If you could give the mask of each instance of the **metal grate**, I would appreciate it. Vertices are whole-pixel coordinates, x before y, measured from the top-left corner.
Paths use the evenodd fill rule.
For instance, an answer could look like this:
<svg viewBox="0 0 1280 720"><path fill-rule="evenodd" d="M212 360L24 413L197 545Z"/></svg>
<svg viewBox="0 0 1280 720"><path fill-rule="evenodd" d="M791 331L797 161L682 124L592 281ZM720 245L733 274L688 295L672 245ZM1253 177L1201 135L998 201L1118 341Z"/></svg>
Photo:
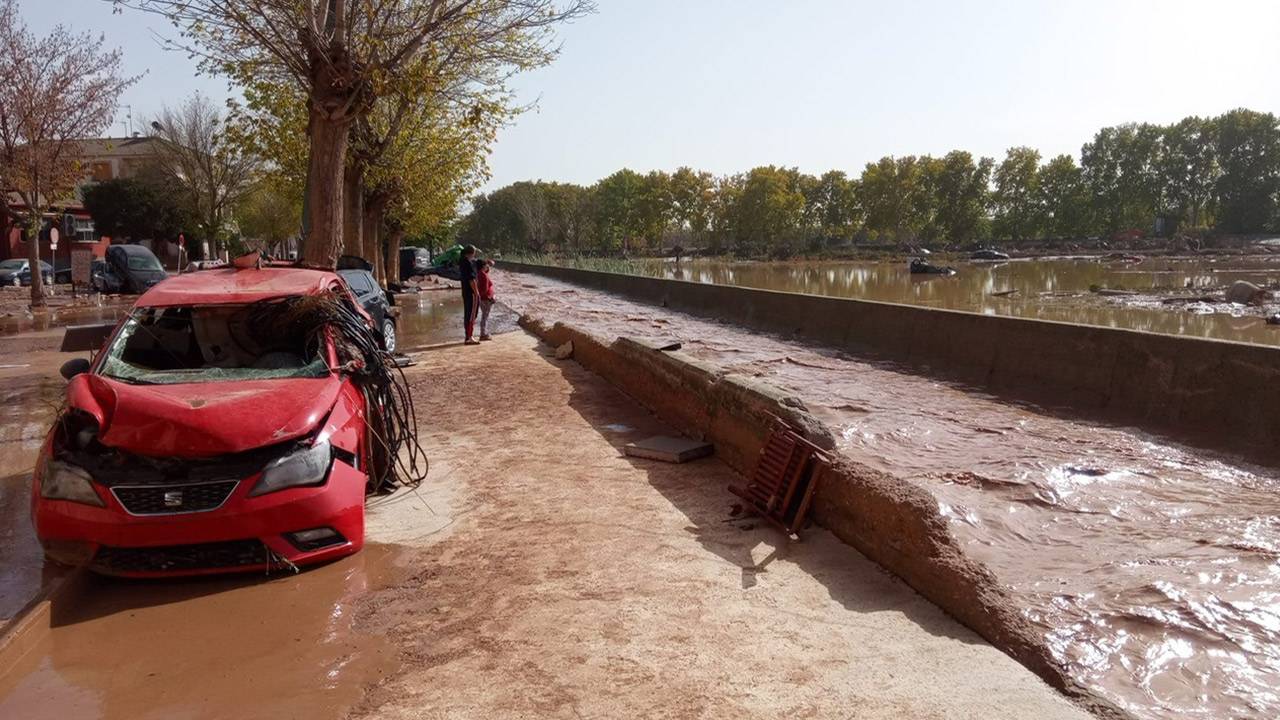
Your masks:
<svg viewBox="0 0 1280 720"><path fill-rule="evenodd" d="M92 563L92 568L100 572L111 573L146 572L165 572L238 567L269 564L272 557L270 550L258 539L241 540L185 545L150 547L123 547L101 546Z"/></svg>
<svg viewBox="0 0 1280 720"><path fill-rule="evenodd" d="M205 483L153 486L114 486L111 490L127 511L135 515L181 514L213 510L221 506L235 489L239 481L229 480Z"/></svg>
<svg viewBox="0 0 1280 720"><path fill-rule="evenodd" d="M730 491L742 498L759 514L788 534L795 536L803 526L809 507L822 475L830 465L830 459L822 449L807 440L779 419L775 418L775 426L762 450L754 473L746 487L730 486Z"/></svg>

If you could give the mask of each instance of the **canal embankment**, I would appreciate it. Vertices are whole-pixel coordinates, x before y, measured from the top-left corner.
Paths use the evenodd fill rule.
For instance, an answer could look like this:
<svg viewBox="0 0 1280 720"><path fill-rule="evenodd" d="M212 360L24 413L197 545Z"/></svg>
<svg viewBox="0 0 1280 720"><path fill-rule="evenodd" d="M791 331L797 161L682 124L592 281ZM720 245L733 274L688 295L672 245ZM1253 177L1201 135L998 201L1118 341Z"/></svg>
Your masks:
<svg viewBox="0 0 1280 720"><path fill-rule="evenodd" d="M963 554L933 498L926 491L845 457L823 476L815 495L814 517L821 526L909 584L913 589L1100 717L1129 718L1129 714L1077 682L1056 660L990 571ZM837 444L829 428L810 413L803 401L765 382L738 375L655 342L623 336L609 341L562 323L549 324L526 315L521 324L553 347L569 346L575 361L608 381L686 435L713 444L717 457L742 475L749 477L778 417L819 447L834 449Z"/></svg>
<svg viewBox="0 0 1280 720"><path fill-rule="evenodd" d="M1276 462L1280 449L1273 439L1280 435L1280 348L897 304L682 281L577 269L503 262L504 269L545 276L689 314L898 363L1009 397L1164 433L1214 449L1240 453L1260 462Z"/></svg>
<svg viewBox="0 0 1280 720"><path fill-rule="evenodd" d="M686 312L532 274L500 273L496 280L501 300L552 328L558 320L609 345L618 337L638 338L644 346L680 345L685 356L734 377L775 386L798 401L831 432L839 455L882 476L896 498L919 498L924 519L937 512L963 557L986 569L1057 665L1080 684L1140 718L1226 717L1271 718L1280 705L1271 690L1280 662L1280 635L1273 607L1279 588L1273 565L1280 548L1280 478L1273 469L1137 427L1099 421L1083 411L1026 402L914 366L823 345L789 333L762 332L701 313ZM910 534L888 524L873 533L889 546ZM928 558L928 545L903 549ZM866 524L893 513L871 512Z"/></svg>

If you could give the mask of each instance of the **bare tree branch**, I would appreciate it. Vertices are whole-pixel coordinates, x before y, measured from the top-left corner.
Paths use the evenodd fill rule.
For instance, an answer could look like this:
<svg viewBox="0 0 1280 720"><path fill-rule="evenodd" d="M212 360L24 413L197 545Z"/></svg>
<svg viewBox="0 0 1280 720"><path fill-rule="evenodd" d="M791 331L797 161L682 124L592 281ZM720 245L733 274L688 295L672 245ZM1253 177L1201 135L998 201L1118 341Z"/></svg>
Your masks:
<svg viewBox="0 0 1280 720"><path fill-rule="evenodd" d="M4 189L16 193L24 205L28 235L29 261L32 266L32 307L45 305L43 284L39 266L39 238L46 210L54 203L67 200L84 173L80 163L81 140L99 135L112 121L120 95L139 78L122 78L120 50L105 50L102 36L76 34L59 24L46 37L38 38L23 23L16 0L0 0L0 165Z"/></svg>

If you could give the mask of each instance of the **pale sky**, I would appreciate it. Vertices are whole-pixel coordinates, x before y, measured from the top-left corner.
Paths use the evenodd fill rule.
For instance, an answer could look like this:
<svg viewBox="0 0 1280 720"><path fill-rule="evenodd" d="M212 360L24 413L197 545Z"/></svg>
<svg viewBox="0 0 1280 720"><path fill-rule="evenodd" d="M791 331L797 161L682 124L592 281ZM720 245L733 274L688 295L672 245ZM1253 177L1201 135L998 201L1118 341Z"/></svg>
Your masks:
<svg viewBox="0 0 1280 720"><path fill-rule="evenodd" d="M524 178L590 183L624 166L643 171L688 165L718 173L742 171L761 164L789 165L816 174L835 167L857 175L865 163L887 154L939 154L958 148L999 158L1009 146L1029 144L1046 154L1076 153L1099 127L1129 121L1171 122L1189 114L1214 115L1239 106L1280 113L1280 3L1275 0L1009 0L981 2L973 0L598 0L599 12L562 30L563 53L556 63L516 81L523 98L539 105L501 134L493 152L491 189ZM150 31L169 32L161 19L128 11L117 17L103 0L21 0L32 29L43 30L55 22L106 33L108 42L123 47L129 72L150 72L126 97L138 127L164 103L175 103L197 87L220 100L228 95L225 81L193 77L194 65L182 55L162 51Z"/></svg>

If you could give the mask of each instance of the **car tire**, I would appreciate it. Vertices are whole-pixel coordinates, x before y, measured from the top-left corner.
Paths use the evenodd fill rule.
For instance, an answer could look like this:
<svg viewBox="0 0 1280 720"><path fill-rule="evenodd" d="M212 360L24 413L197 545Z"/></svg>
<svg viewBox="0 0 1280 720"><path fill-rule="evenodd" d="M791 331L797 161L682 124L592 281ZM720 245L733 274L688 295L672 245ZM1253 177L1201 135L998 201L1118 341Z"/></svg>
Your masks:
<svg viewBox="0 0 1280 720"><path fill-rule="evenodd" d="M382 341L384 349L389 353L394 353L397 346L397 339L396 326L394 320L390 318L384 318L382 322Z"/></svg>

